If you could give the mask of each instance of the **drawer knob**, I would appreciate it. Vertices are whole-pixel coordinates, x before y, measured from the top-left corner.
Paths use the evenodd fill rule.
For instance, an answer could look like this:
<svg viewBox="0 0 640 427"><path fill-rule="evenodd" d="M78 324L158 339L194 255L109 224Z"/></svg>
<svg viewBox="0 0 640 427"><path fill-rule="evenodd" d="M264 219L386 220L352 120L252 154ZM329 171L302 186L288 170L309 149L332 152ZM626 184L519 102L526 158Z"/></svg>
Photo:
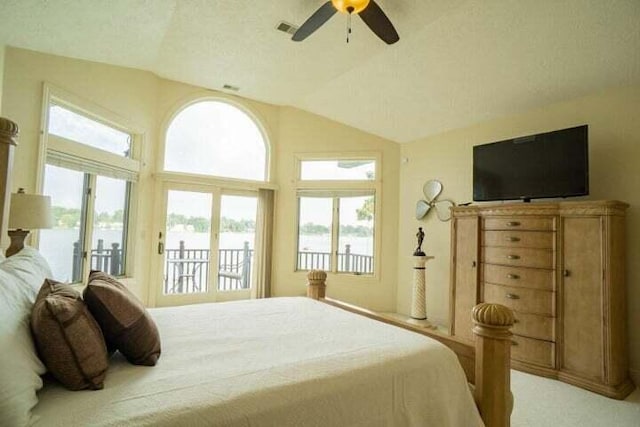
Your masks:
<svg viewBox="0 0 640 427"><path fill-rule="evenodd" d="M520 222L516 221L509 221L508 223L507 221L507 226L514 227L520 226L521 224Z"/></svg>
<svg viewBox="0 0 640 427"><path fill-rule="evenodd" d="M514 319L514 324L516 324L520 322L518 319Z"/></svg>
<svg viewBox="0 0 640 427"><path fill-rule="evenodd" d="M569 277L570 275L570 271L565 269L564 271L563 269L563 276L565 277Z"/></svg>
<svg viewBox="0 0 640 427"><path fill-rule="evenodd" d="M505 238L507 239L506 240L510 242L519 242L521 239L519 237L509 236Z"/></svg>
<svg viewBox="0 0 640 427"><path fill-rule="evenodd" d="M515 255L511 254L512 255L507 255L507 259L512 260L516 260L520 259L520 256L519 255Z"/></svg>
<svg viewBox="0 0 640 427"><path fill-rule="evenodd" d="M506 296L506 298L514 300L517 300L521 298L516 294L511 293L507 293Z"/></svg>
<svg viewBox="0 0 640 427"><path fill-rule="evenodd" d="M513 346L517 346L519 344L515 341L511 341L511 345Z"/></svg>
<svg viewBox="0 0 640 427"><path fill-rule="evenodd" d="M520 276L516 274L513 274L509 273L508 275L507 273L507 278L516 280L520 278Z"/></svg>

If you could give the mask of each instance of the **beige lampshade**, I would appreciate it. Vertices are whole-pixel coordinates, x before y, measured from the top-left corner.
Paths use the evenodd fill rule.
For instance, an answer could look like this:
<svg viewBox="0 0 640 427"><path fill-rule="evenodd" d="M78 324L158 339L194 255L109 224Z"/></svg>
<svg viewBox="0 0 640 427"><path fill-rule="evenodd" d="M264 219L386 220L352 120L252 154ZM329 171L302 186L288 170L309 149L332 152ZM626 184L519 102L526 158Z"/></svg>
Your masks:
<svg viewBox="0 0 640 427"><path fill-rule="evenodd" d="M49 196L30 194L26 194L21 188L18 192L11 195L11 199L9 221L9 229L15 230L17 229L30 230L48 228L53 228L53 221L51 207L51 200Z"/></svg>

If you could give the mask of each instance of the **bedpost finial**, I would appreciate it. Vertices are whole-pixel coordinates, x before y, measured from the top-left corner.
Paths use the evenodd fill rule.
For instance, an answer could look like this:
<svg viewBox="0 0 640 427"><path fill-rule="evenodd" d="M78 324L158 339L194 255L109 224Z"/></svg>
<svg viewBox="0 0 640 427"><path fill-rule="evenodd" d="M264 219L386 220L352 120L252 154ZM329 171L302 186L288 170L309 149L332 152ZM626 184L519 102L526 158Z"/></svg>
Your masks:
<svg viewBox="0 0 640 427"><path fill-rule="evenodd" d="M512 310L503 305L491 303L483 303L476 305L473 309L473 319L474 323L486 326L501 327L509 327L513 325L515 319Z"/></svg>
<svg viewBox="0 0 640 427"><path fill-rule="evenodd" d="M499 304L487 303L482 303L474 306L472 314L474 324L473 331L475 335L494 339L503 340L509 339L512 335L510 329L513 325L515 320L512 310L505 306Z"/></svg>
<svg viewBox="0 0 640 427"><path fill-rule="evenodd" d="M10 144L17 145L17 138L19 134L19 128L17 124L10 120L2 117L0 117L0 143Z"/></svg>
<svg viewBox="0 0 640 427"><path fill-rule="evenodd" d="M327 277L327 273L321 270L312 270L308 272L307 277L309 282L325 282Z"/></svg>
<svg viewBox="0 0 640 427"><path fill-rule="evenodd" d="M314 299L325 298L326 281L327 275L325 271L319 270L311 270L307 275L308 282L307 289L307 296Z"/></svg>

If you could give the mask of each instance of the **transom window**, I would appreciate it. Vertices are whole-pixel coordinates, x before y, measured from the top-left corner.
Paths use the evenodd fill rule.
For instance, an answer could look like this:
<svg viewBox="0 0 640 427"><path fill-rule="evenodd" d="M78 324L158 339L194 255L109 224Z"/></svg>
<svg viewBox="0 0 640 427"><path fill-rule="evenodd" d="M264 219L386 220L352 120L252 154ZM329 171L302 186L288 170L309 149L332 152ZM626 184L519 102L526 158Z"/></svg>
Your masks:
<svg viewBox="0 0 640 427"><path fill-rule="evenodd" d="M265 181L267 177L267 148L265 138L254 120L240 108L225 102L208 100L191 104L178 113L169 126L166 136L164 163L164 171L259 181Z"/></svg>
<svg viewBox="0 0 640 427"><path fill-rule="evenodd" d="M302 160L300 163L300 180L354 180L358 181L367 180L375 180L375 160Z"/></svg>
<svg viewBox="0 0 640 427"><path fill-rule="evenodd" d="M48 133L54 135L115 154L126 157L131 157L131 148L132 140L130 134L114 128L73 111L60 105L51 102L49 109L48 126Z"/></svg>

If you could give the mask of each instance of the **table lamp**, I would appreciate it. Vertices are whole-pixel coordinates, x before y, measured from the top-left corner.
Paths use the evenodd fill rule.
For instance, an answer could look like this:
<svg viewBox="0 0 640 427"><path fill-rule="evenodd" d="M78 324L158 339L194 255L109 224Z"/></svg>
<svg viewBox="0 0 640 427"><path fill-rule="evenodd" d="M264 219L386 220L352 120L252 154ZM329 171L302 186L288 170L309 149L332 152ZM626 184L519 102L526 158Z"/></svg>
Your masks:
<svg viewBox="0 0 640 427"><path fill-rule="evenodd" d="M49 228L53 227L53 221L51 209L51 200L49 196L30 194L26 194L23 188L20 188L17 193L13 193L11 196L9 220L9 229L8 234L11 240L10 245L6 251L6 257L10 257L20 251L24 246L24 241L31 230Z"/></svg>

